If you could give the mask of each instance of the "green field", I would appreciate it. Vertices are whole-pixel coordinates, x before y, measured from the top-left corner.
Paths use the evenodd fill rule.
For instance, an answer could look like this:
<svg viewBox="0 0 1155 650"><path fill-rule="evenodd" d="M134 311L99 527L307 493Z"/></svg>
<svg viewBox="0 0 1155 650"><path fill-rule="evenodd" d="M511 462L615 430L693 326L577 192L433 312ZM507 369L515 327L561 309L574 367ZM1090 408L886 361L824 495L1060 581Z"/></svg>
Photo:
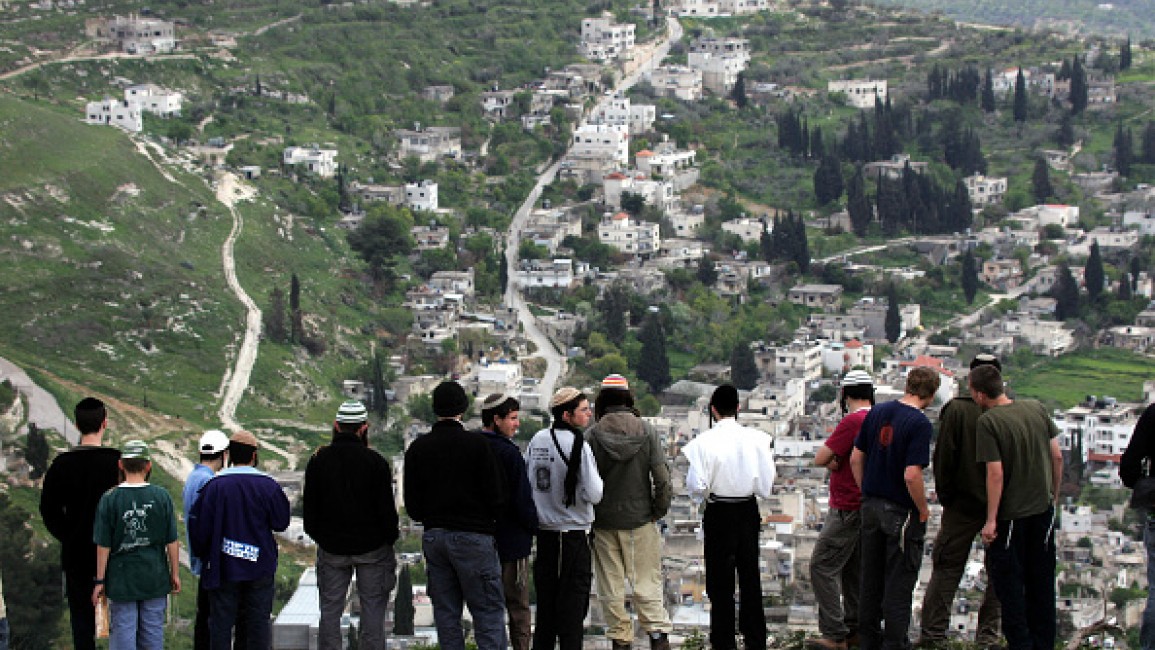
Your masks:
<svg viewBox="0 0 1155 650"><path fill-rule="evenodd" d="M1047 359L1027 367L1009 366L1006 376L1016 396L1038 399L1052 407L1069 408L1083 401L1089 395L1103 396L1108 395L1124 402L1138 402L1142 400L1143 381L1155 378L1152 368L1152 361L1149 357L1115 349L1083 350L1054 359Z"/></svg>

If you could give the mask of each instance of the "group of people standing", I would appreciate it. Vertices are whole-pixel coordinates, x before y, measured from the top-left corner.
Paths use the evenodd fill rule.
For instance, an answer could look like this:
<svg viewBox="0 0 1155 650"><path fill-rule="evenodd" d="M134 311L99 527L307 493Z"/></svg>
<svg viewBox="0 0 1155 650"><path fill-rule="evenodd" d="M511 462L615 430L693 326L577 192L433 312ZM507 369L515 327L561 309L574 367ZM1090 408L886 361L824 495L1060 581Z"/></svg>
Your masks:
<svg viewBox="0 0 1155 650"><path fill-rule="evenodd" d="M461 421L469 406L469 398L457 382L445 381L433 391L433 408L439 419L429 433L413 441L405 454L404 499L409 516L424 525L422 543L439 644L445 650L463 650L462 608L468 605L479 650L507 648L505 621L508 617L509 643L516 650L580 649L594 575L613 650L633 647L635 625L627 605L626 584L632 588L632 606L651 650L669 650L671 621L664 604L660 520L668 510L673 493L666 451L656 433L640 418L626 377L611 374L602 381L594 402L575 387L562 387L549 399L551 425L535 433L523 454L512 441L520 425L518 400L505 394L486 395L481 405L482 432L468 432ZM758 567L758 534L761 522L755 498L769 496L775 473L770 436L736 424L738 393L731 385L715 391L708 408L718 423L684 448L690 463L690 493L707 502L704 524L707 588L711 601L711 644L719 650L736 650L734 588L737 575L740 598L738 625L748 649L766 648L766 629ZM536 621L531 625L528 558L536 541L532 580L536 593Z"/></svg>
<svg viewBox="0 0 1155 650"><path fill-rule="evenodd" d="M456 381L442 381L431 394L437 422L409 445L404 457L403 499L409 516L423 525L422 545L439 644L445 650L465 650L464 607L469 606L478 650L580 649L594 575L613 650L632 648L635 630L625 586L651 650L668 650L671 621L664 605L659 522L670 506L673 491L666 449L638 412L626 377L606 376L593 403L578 388L562 387L549 399L551 425L535 433L524 454L513 441L520 426L518 399L504 394L487 395L481 403L482 431L468 431L463 424L471 399ZM1039 402L1008 397L996 358L981 354L970 364L969 395L953 399L942 409L933 469L943 514L921 618L921 646L944 642L951 604L976 534L985 542L989 589L979 610L979 643L996 644L1000 623L1011 650L1054 646L1054 516L1062 465L1054 424ZM908 647L912 592L921 566L929 509L923 474L930 461L933 426L924 414L940 387L937 370L912 368L901 399L875 405L873 381L867 371L853 370L840 380L844 417L813 461L830 472L830 509L812 557L811 570L821 635L808 644L823 649ZM80 444L56 458L45 477L40 511L50 532L60 540L75 648L94 648L94 608L109 599L112 649L162 647L165 596L181 589L173 502L164 489L149 485L150 451L143 441L128 441L119 451L100 446L108 418L103 404L89 397L75 407ZM277 482L257 469L259 444L252 433L210 431L200 438L199 459L183 490L192 571L197 578L196 648L270 648L273 583L279 554L272 534L289 526L289 503ZM341 621L352 577L356 573L363 647L384 648L386 609L395 581L399 521L389 463L368 445L368 415L362 403L348 400L337 410L330 443L315 451L304 473L304 528L317 544L317 577L320 605L319 648L342 648ZM684 446L689 495L705 505L702 526L712 649L736 650L738 631L747 650L763 650L767 639L759 570L759 498L769 497L776 476L771 437L737 423L739 393L732 385L715 389L708 405L711 426ZM529 559L535 543L536 621L531 624Z"/></svg>
<svg viewBox="0 0 1155 650"><path fill-rule="evenodd" d="M98 608L108 612L110 650L129 650L163 648L167 594L181 592L177 522L173 501L165 489L148 483L152 467L150 445L140 440L127 440L119 450L101 446L108 421L104 403L87 397L75 407L75 422L80 434L79 444L56 457L44 478L40 510L47 529L60 543L74 649L95 649ZM278 552L273 532L287 529L291 509L283 491L273 479L257 469L259 443L253 434L239 430L230 437L215 429L200 437L199 462L190 475L183 495L192 573L199 577L194 635L196 648L232 648L258 648L271 648L270 620Z"/></svg>
<svg viewBox="0 0 1155 650"><path fill-rule="evenodd" d="M941 525L933 546L933 568L921 611L919 648L946 644L951 607L976 535L986 544L987 589L978 613L977 641L981 647L998 647L1000 622L1009 650L1053 648L1055 640L1055 515L1063 464L1054 423L1040 402L1007 396L998 358L982 353L971 362L968 377L969 395L957 397L942 407L934 459L935 489L943 510ZM931 462L932 425L923 412L932 402L941 382L938 371L916 367L909 371L902 398L875 406L873 380L865 371L851 371L841 380L841 404L846 415L816 454L815 464L830 470L830 508L811 561L811 579L818 605L820 637L808 641L809 647L836 650L849 647L907 649L913 591L922 561L929 510L923 472Z"/></svg>

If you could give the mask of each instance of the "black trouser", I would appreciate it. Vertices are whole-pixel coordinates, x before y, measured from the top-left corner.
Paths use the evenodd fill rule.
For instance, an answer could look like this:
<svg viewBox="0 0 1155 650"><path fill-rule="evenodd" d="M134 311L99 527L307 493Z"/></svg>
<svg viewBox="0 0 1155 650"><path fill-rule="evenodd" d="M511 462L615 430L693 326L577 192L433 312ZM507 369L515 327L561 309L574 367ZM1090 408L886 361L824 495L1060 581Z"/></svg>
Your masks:
<svg viewBox="0 0 1155 650"><path fill-rule="evenodd" d="M584 620L588 612L592 581L592 571L589 535L586 531L539 531L537 535L537 553L533 573L537 600L536 619L532 646L533 650L552 650L556 644L563 650L581 650L584 631Z"/></svg>
<svg viewBox="0 0 1155 650"><path fill-rule="evenodd" d="M741 502L713 501L708 503L703 516L704 550L706 574L706 590L711 602L710 621L710 645L715 650L732 650L736 648L735 633L735 572L740 597L738 608L738 627L744 638L746 650L766 650L766 623L762 599L758 539L761 522L756 500L752 497Z"/></svg>
<svg viewBox="0 0 1155 650"><path fill-rule="evenodd" d="M194 650L209 650L210 646L209 616L210 612L210 604L208 591L204 589L202 581L197 577L197 588L196 611L193 629L194 642L193 644Z"/></svg>
<svg viewBox="0 0 1155 650"><path fill-rule="evenodd" d="M926 523L920 522L917 511L882 498L864 497L861 508L861 559L862 563L859 606L859 624L860 646L861 650L900 650L910 647L908 633L911 617L912 592L917 581L925 543Z"/></svg>
<svg viewBox="0 0 1155 650"><path fill-rule="evenodd" d="M92 603L92 597L94 586L95 569L65 572L66 594L69 608L74 650L95 650L95 609ZM95 551L93 555L95 562Z"/></svg>
<svg viewBox="0 0 1155 650"><path fill-rule="evenodd" d="M1017 519L998 521L997 536L987 549L993 571L992 581L1002 607L1003 630L1010 650L1053 649L1056 636L1055 583L1056 554L1053 530L1054 516L1053 507L1041 513Z"/></svg>

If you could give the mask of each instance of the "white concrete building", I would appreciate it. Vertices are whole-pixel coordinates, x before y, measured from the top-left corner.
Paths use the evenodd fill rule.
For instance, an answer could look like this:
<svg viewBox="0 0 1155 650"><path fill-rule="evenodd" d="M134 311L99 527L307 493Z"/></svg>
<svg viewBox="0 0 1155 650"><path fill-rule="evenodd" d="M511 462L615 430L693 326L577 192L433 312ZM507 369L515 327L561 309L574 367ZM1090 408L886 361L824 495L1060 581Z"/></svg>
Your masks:
<svg viewBox="0 0 1155 650"><path fill-rule="evenodd" d="M1131 404L1121 404L1110 398L1103 398L1062 411L1056 411L1052 417L1060 431L1058 441L1062 450L1071 451L1076 435L1081 437L1084 461L1117 462L1128 444L1138 419L1136 412L1139 405Z"/></svg>
<svg viewBox="0 0 1155 650"><path fill-rule="evenodd" d="M283 152L283 164L287 166L299 166L309 173L313 173L322 178L329 178L335 176L337 169L337 163L335 159L338 154L338 150L321 149L315 145L307 147L286 147Z"/></svg>
<svg viewBox="0 0 1155 650"><path fill-rule="evenodd" d="M140 110L148 112L164 117L179 116L182 109L183 97L180 92L165 89L153 84L143 84L128 87L125 91L125 101L138 106Z"/></svg>
<svg viewBox="0 0 1155 650"><path fill-rule="evenodd" d="M611 126L626 126L630 135L639 135L651 131L656 117L656 106L651 104L633 104L628 97L615 97L598 105L598 109L592 113L589 119L590 124L603 124Z"/></svg>
<svg viewBox="0 0 1155 650"><path fill-rule="evenodd" d="M116 16L110 19L97 18L86 22L86 32L97 38L109 39L115 43L119 49L131 54L149 54L170 52L176 49L175 26L173 22L150 18L142 18L136 15Z"/></svg>
<svg viewBox="0 0 1155 650"><path fill-rule="evenodd" d="M651 179L649 175L638 173L625 174L620 172L615 172L603 177L604 203L614 210L622 209L621 201L623 194L627 193L642 196L646 204L655 207L664 213L674 206L676 199L672 184L664 181Z"/></svg>
<svg viewBox="0 0 1155 650"><path fill-rule="evenodd" d="M522 375L520 363L503 361L484 364L478 368L478 396L484 396L494 393L504 393L515 396L519 395L522 383Z"/></svg>
<svg viewBox="0 0 1155 650"><path fill-rule="evenodd" d="M498 119L504 119L512 115L512 108L514 104L514 91L510 90L495 90L481 93L481 106L487 117Z"/></svg>
<svg viewBox="0 0 1155 650"><path fill-rule="evenodd" d="M749 61L751 57L751 51L749 39L730 37L721 38L709 36L703 36L693 41L689 49L689 53L703 53L718 56L734 56Z"/></svg>
<svg viewBox="0 0 1155 650"><path fill-rule="evenodd" d="M837 80L828 82L828 93L841 93L845 95L849 104L860 109L873 109L877 100L885 104L888 94L887 80L868 80Z"/></svg>
<svg viewBox="0 0 1155 650"><path fill-rule="evenodd" d="M691 237L695 235L704 223L704 212L696 211L673 210L667 213L666 217L669 221L672 227L676 237Z"/></svg>
<svg viewBox="0 0 1155 650"><path fill-rule="evenodd" d="M1007 181L1006 177L996 178L988 178L980 174L977 174L963 178L972 206L978 209L987 205L1001 203L1007 189Z"/></svg>
<svg viewBox="0 0 1155 650"><path fill-rule="evenodd" d="M864 343L858 340L852 340L843 342L823 339L820 343L822 350L822 364L825 371L833 375L841 376L852 369L860 367L872 369L874 364L874 350L873 345Z"/></svg>
<svg viewBox="0 0 1155 650"><path fill-rule="evenodd" d="M570 158L581 160L592 160L612 163L622 167L628 166L629 144L629 137L628 128L624 126L596 125L582 125L573 133L573 145L569 154Z"/></svg>
<svg viewBox="0 0 1155 650"><path fill-rule="evenodd" d="M780 381L786 381L792 379L800 379L806 382L818 380L822 378L822 357L823 351L821 345L815 341L794 341L787 345L779 347L763 347L755 350L755 358L762 377Z"/></svg>
<svg viewBox="0 0 1155 650"><path fill-rule="evenodd" d="M582 20L580 51L582 56L595 61L608 61L617 59L628 58L629 51L634 47L636 26L631 23L618 24L613 21L612 17L602 17L600 18L586 18Z"/></svg>
<svg viewBox="0 0 1155 650"><path fill-rule="evenodd" d="M772 226L764 224L762 220L743 217L738 219L724 222L720 225L723 231L737 236L745 242L751 242L760 241L763 232L768 232L772 230Z"/></svg>
<svg viewBox="0 0 1155 650"><path fill-rule="evenodd" d="M719 96L728 96L737 81L738 76L746 67L748 60L748 56L735 54L723 54L717 55L707 52L689 52L687 61L688 67L701 71L703 88Z"/></svg>
<svg viewBox="0 0 1155 650"><path fill-rule="evenodd" d="M568 288L574 284L574 267L572 259L563 258L548 260L522 260L515 277L519 287L526 288L542 287L549 288Z"/></svg>
<svg viewBox="0 0 1155 650"><path fill-rule="evenodd" d="M770 0L718 0L718 8L720 13L734 15L745 15L769 9L771 7Z"/></svg>
<svg viewBox="0 0 1155 650"><path fill-rule="evenodd" d="M1012 216L1019 218L1024 218L1032 221L1040 228L1053 224L1059 225L1065 228L1073 227L1079 223L1080 207L1062 204L1047 204L1045 205L1038 205L1022 210Z"/></svg>
<svg viewBox="0 0 1155 650"><path fill-rule="evenodd" d="M415 210L434 211L439 210L439 200L438 183L428 179L415 183L407 183L405 186L405 202L407 206Z"/></svg>
<svg viewBox="0 0 1155 650"><path fill-rule="evenodd" d="M670 97L685 101L699 101L703 95L703 76L701 70L679 65L665 65L657 68L649 73L649 80L656 94L663 97Z"/></svg>
<svg viewBox="0 0 1155 650"><path fill-rule="evenodd" d="M533 211L525 228L520 234L521 239L530 240L536 245L545 247L553 256L567 236L581 237L581 218L572 217L563 210L557 209L542 209Z"/></svg>
<svg viewBox="0 0 1155 650"><path fill-rule="evenodd" d="M782 381L778 381L760 384L749 393L744 413L758 414L785 422L790 422L803 415L806 398L806 382L798 377Z"/></svg>
<svg viewBox="0 0 1155 650"><path fill-rule="evenodd" d="M1148 211L1126 211L1123 216L1123 226L1130 228L1136 228L1139 233L1143 235L1155 235L1155 213Z"/></svg>
<svg viewBox="0 0 1155 650"><path fill-rule="evenodd" d="M683 17L715 17L721 14L718 0L680 0L670 8L669 13Z"/></svg>
<svg viewBox="0 0 1155 650"><path fill-rule="evenodd" d="M88 102L86 106L85 122L94 125L108 125L115 126L130 132L137 133L141 131L143 127L142 115L139 106L107 97L104 101Z"/></svg>
<svg viewBox="0 0 1155 650"><path fill-rule="evenodd" d="M660 249L660 229L658 224L633 220L624 211L612 215L608 213L602 220L598 227L599 241L624 253L642 256L656 255Z"/></svg>
<svg viewBox="0 0 1155 650"><path fill-rule="evenodd" d="M432 162L444 157L459 158L462 152L461 133L460 127L423 127L418 123L413 130L400 129L395 132L398 142L398 157L403 160L408 157L412 156L423 162Z"/></svg>

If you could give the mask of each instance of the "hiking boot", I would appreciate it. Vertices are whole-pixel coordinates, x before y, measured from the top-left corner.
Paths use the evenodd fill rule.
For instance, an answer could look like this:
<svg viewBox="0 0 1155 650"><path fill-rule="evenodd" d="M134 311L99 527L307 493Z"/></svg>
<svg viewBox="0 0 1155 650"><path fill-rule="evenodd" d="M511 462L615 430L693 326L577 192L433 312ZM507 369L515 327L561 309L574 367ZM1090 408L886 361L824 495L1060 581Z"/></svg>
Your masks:
<svg viewBox="0 0 1155 650"><path fill-rule="evenodd" d="M650 650L670 650L671 648L667 633L649 633Z"/></svg>
<svg viewBox="0 0 1155 650"><path fill-rule="evenodd" d="M805 640L805 647L812 650L847 650L847 643L844 641L839 641L824 637L820 637Z"/></svg>

